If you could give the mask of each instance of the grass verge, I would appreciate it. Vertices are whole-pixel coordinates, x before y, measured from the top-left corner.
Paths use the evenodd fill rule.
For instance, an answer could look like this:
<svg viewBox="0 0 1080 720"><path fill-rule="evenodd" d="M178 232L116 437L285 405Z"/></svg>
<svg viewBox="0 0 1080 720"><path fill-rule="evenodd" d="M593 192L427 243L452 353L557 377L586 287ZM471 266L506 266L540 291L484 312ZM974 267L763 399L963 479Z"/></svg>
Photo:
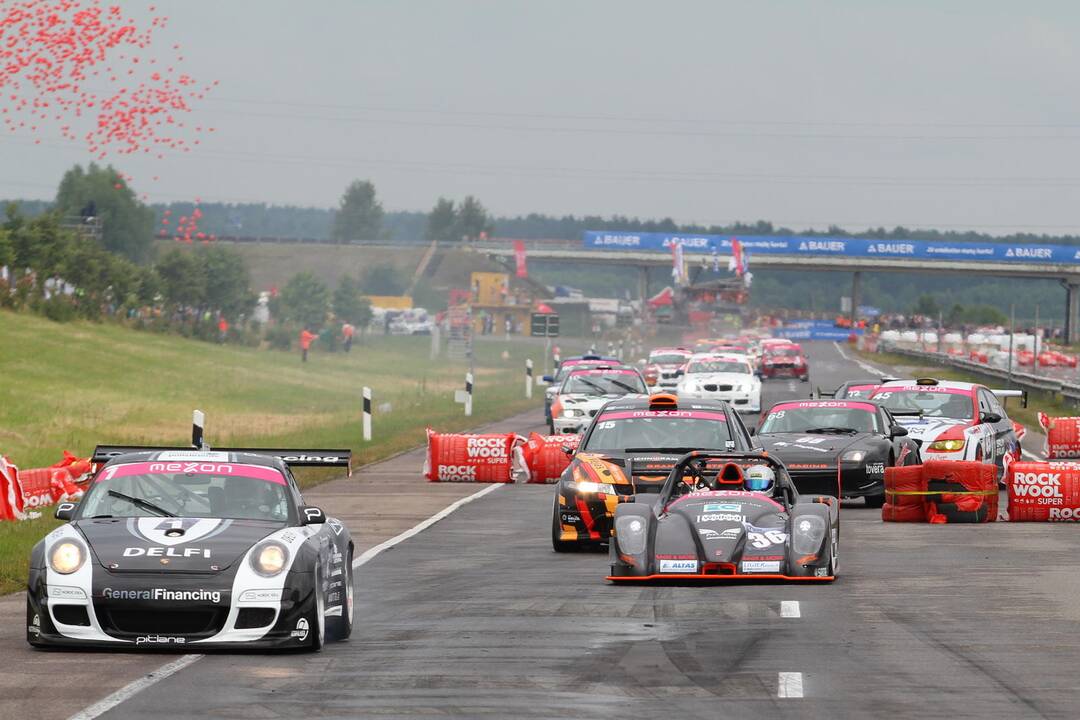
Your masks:
<svg viewBox="0 0 1080 720"><path fill-rule="evenodd" d="M83 323L56 324L35 316L0 312L0 376L7 380L0 385L0 452L22 467L46 466L58 460L64 448L86 457L97 443L146 444L185 446L190 440L190 412L197 407L207 412L207 440L214 446L351 447L356 465L369 463L423 443L425 425L449 432L479 426L541 405L543 392L524 399L524 366L526 357L543 367L543 346L519 340L477 342L473 416L467 419L452 395L464 382L465 365L430 359L430 337L369 337L349 354L312 352L308 363L301 364L298 354L216 345L171 336L137 332L114 325ZM21 523L0 523L0 594L23 587L30 547L57 523L48 517ZM373 387L375 412L372 443L361 441L361 387ZM311 471L299 473L305 487L341 475L333 472ZM391 409L381 412L377 409L388 402Z"/></svg>

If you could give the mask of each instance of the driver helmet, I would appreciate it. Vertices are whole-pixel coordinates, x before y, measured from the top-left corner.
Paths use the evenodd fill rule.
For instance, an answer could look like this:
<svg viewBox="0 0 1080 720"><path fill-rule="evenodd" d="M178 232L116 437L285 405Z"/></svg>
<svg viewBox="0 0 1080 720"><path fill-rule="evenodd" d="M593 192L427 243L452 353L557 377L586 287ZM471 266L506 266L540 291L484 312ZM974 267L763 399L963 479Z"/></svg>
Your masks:
<svg viewBox="0 0 1080 720"><path fill-rule="evenodd" d="M775 484L775 473L768 465L755 465L748 468L744 474L744 488L749 491L760 492L771 492Z"/></svg>

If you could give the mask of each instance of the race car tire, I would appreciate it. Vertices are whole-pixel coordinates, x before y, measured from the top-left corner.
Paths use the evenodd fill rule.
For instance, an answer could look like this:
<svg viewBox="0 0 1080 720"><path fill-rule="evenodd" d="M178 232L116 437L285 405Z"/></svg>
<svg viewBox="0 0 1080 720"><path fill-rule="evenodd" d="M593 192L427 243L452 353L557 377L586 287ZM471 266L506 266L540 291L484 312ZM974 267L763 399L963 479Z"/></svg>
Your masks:
<svg viewBox="0 0 1080 720"><path fill-rule="evenodd" d="M808 374L800 377L800 381L805 383L810 381L809 380L809 376Z"/></svg>
<svg viewBox="0 0 1080 720"><path fill-rule="evenodd" d="M317 565L314 575L314 616L310 631L312 637L309 651L318 652L324 647L326 626L325 613L325 600L322 589L321 569Z"/></svg>
<svg viewBox="0 0 1080 720"><path fill-rule="evenodd" d="M878 509L882 508L885 502L885 495L883 493L879 495L869 495L865 496L866 507L874 509Z"/></svg>
<svg viewBox="0 0 1080 720"><path fill-rule="evenodd" d="M350 547L344 567L344 592L342 614L338 616L332 616L326 619L326 632L328 638L339 641L348 639L351 635L353 623L353 573L352 568L353 552Z"/></svg>
<svg viewBox="0 0 1080 720"><path fill-rule="evenodd" d="M553 551L557 553L566 553L576 550L576 544L561 540L561 524L558 507L558 494L556 493L553 505L552 518L552 541Z"/></svg>

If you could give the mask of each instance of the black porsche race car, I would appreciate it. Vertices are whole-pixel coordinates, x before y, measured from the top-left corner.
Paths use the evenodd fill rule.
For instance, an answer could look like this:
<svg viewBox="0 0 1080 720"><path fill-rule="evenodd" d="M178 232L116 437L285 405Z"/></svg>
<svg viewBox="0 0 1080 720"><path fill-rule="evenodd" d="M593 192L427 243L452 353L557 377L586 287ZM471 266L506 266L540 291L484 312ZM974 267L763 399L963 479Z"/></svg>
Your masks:
<svg viewBox="0 0 1080 720"><path fill-rule="evenodd" d="M632 500L635 495L659 492L672 467L685 452L698 449L748 451L754 444L738 413L724 402L708 400L681 401L674 395L661 393L645 398L612 400L599 411L584 432L576 453L556 486L552 515L552 544L556 553L581 548L598 548L609 541L615 510L620 503Z"/></svg>
<svg viewBox="0 0 1080 720"><path fill-rule="evenodd" d="M782 462L764 452L696 452L688 453L677 462L658 495L619 505L615 513L615 529L610 546L611 572L607 579L613 582L664 580L718 581L756 579L807 581L830 581L836 578L839 546L839 501L829 496L800 496ZM748 477L765 469L774 479L767 491L746 490Z"/></svg>
<svg viewBox="0 0 1080 720"><path fill-rule="evenodd" d="M869 507L881 507L884 501L884 475L886 467L920 464L919 444L907 437L908 431L900 426L886 409L875 402L852 400L812 400L781 402L773 406L763 417L757 430L758 439L769 452L783 460L800 492L826 494L841 498L863 497Z"/></svg>
<svg viewBox="0 0 1080 720"><path fill-rule="evenodd" d="M192 651L214 648L321 648L325 639L345 639L351 634L353 613L352 540L343 523L304 503L290 466L349 466L350 450L188 449L98 447L93 460L100 466L80 504L62 503L56 510L57 518L70 521L50 533L32 549L27 594L27 640L31 645L112 648L180 648Z"/></svg>

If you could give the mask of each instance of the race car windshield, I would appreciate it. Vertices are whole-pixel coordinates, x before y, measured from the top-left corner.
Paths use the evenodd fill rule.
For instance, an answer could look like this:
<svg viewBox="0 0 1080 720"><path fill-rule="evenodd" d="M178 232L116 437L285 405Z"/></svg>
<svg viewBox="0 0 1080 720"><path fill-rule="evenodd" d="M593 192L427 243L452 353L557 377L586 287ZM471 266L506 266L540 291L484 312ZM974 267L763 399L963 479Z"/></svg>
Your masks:
<svg viewBox="0 0 1080 720"><path fill-rule="evenodd" d="M600 364L600 361L565 361L559 368L555 376L555 380L559 381L563 380L574 370L586 369L590 365Z"/></svg>
<svg viewBox="0 0 1080 720"><path fill-rule="evenodd" d="M700 373L725 373L752 374L749 365L743 362L732 360L709 360L707 361L697 361L690 363L687 369L687 374Z"/></svg>
<svg viewBox="0 0 1080 720"><path fill-rule="evenodd" d="M650 355L649 359L649 363L658 364L682 364L686 362L687 357L685 354L673 353L665 353L663 354L658 354Z"/></svg>
<svg viewBox="0 0 1080 720"><path fill-rule="evenodd" d="M849 430L855 432L880 432L877 414L870 409L851 408L810 407L808 408L781 408L773 411L766 418L760 429L761 434L776 433L811 433L816 431Z"/></svg>
<svg viewBox="0 0 1080 720"><path fill-rule="evenodd" d="M913 388L896 390L884 389L874 394L872 400L878 402L891 411L896 411L900 415L916 412L924 416L966 420L973 419L973 405L971 397L965 394L922 390Z"/></svg>
<svg viewBox="0 0 1080 720"><path fill-rule="evenodd" d="M706 450L727 450L732 439L726 422L711 419L687 418L650 417L607 420L601 417L589 437L583 449L592 452L624 452L630 448L690 448Z"/></svg>
<svg viewBox="0 0 1080 720"><path fill-rule="evenodd" d="M266 476L277 475L278 481L244 474L244 465L224 466L232 469L229 474L186 472L119 472L107 477L110 470L136 467L120 465L107 467L92 486L80 508L80 516L84 518L105 517L155 517L172 516L192 518L211 518L286 521L289 515L286 482L274 468L261 467L251 471ZM147 466L163 463L141 463Z"/></svg>
<svg viewBox="0 0 1080 720"><path fill-rule="evenodd" d="M562 389L562 394L603 395L622 395L630 393L643 393L647 392L641 380L636 374L630 373L610 375L591 374L585 375L571 375L566 381Z"/></svg>

